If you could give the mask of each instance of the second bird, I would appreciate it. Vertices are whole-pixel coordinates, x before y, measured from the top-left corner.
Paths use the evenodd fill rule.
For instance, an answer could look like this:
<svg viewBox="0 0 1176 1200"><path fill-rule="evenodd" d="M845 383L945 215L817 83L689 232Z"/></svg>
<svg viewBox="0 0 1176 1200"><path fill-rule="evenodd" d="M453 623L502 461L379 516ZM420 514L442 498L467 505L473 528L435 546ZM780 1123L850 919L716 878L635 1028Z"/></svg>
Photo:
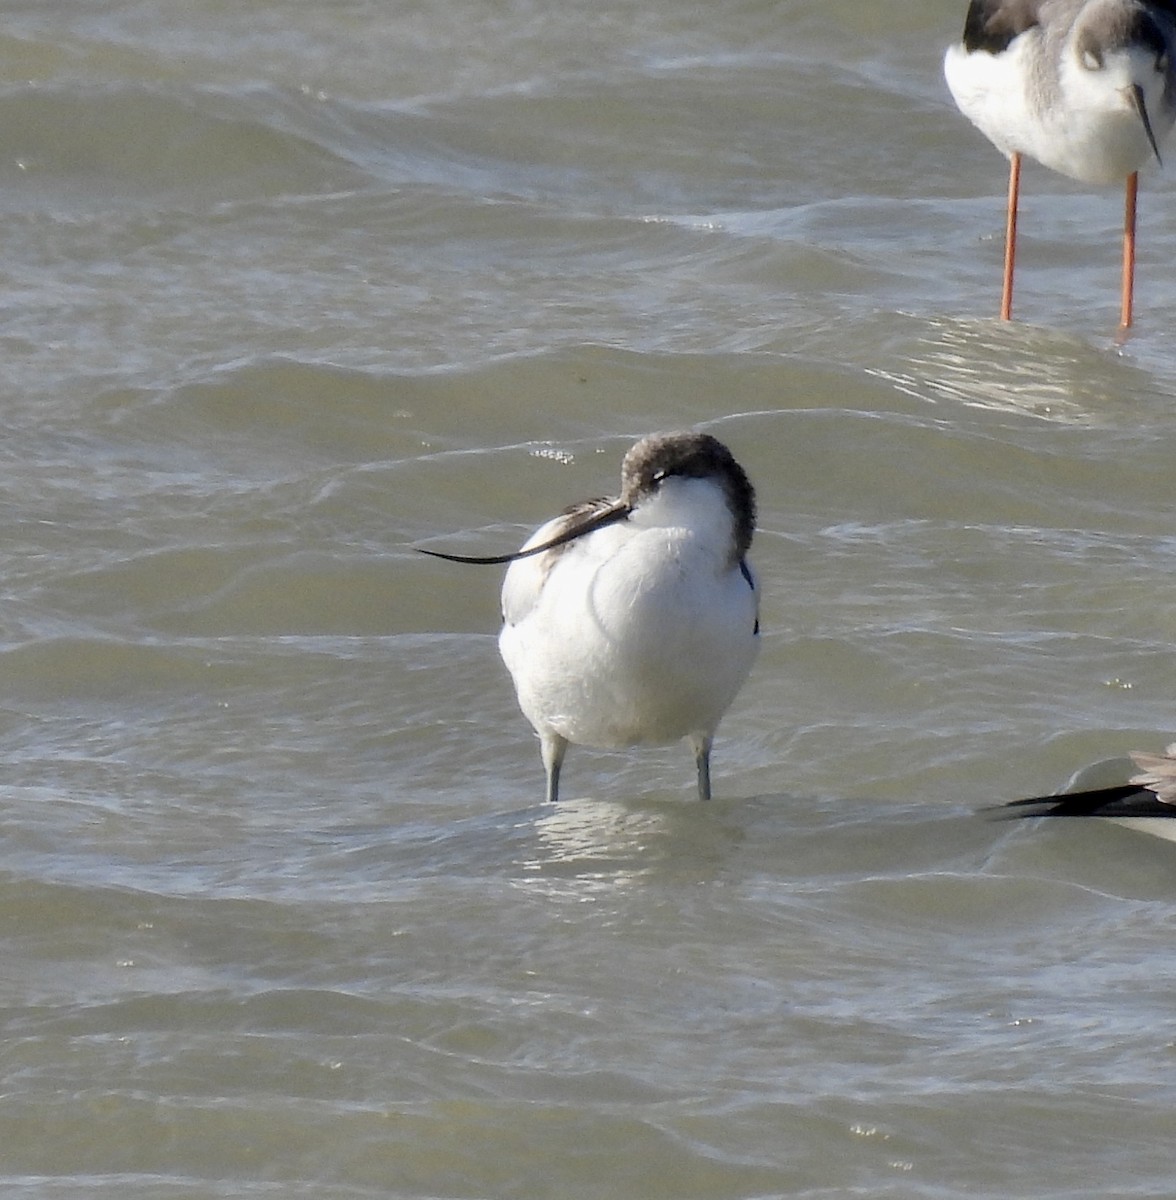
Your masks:
<svg viewBox="0 0 1176 1200"><path fill-rule="evenodd" d="M1000 317L1011 319L1021 161L1025 154L1063 175L1092 184L1126 183L1120 327L1124 331L1133 321L1136 203L1139 169L1153 159L1160 160L1160 146L1176 120L1176 0L973 0L968 9L962 42L948 48L943 65L948 85L959 108L1010 160L1004 275Z"/></svg>

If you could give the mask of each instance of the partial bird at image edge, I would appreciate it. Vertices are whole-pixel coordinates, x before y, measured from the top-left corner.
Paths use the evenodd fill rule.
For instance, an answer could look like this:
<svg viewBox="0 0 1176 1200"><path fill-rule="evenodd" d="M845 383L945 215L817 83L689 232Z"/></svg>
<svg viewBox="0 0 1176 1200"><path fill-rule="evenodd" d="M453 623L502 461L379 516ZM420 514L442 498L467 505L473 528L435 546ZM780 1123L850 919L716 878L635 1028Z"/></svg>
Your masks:
<svg viewBox="0 0 1176 1200"><path fill-rule="evenodd" d="M1135 247L1138 171L1151 160L1160 161L1160 146L1176 122L1176 4L1171 0L971 0L961 41L947 48L943 71L957 107L1010 161L1000 318L1011 320L1022 156L1026 155L1067 177L1093 184L1125 183L1125 200L1119 331L1122 337L1134 321Z"/></svg>
<svg viewBox="0 0 1176 1200"><path fill-rule="evenodd" d="M1176 741L1159 754L1133 751L1129 756L1137 771L1122 784L1038 796L1012 801L994 810L1000 815L1017 818L1050 817L1089 817L1102 818L1176 842Z"/></svg>

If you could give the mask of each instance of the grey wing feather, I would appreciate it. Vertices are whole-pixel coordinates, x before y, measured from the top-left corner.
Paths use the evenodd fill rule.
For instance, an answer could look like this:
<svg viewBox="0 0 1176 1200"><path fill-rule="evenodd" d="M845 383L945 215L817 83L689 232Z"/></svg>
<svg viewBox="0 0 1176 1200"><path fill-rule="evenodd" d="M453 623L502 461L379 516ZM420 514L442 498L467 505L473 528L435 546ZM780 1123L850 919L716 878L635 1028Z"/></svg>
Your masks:
<svg viewBox="0 0 1176 1200"><path fill-rule="evenodd" d="M1153 792L1157 798L1165 804L1176 805L1176 742L1167 746L1163 754L1151 754L1132 751L1131 757L1136 766L1140 768L1140 772L1130 778L1130 783L1144 787Z"/></svg>
<svg viewBox="0 0 1176 1200"><path fill-rule="evenodd" d="M967 13L963 38L964 47L970 52L985 51L994 54L1003 52L1015 37L1040 23L1040 9L1047 0L972 0Z"/></svg>

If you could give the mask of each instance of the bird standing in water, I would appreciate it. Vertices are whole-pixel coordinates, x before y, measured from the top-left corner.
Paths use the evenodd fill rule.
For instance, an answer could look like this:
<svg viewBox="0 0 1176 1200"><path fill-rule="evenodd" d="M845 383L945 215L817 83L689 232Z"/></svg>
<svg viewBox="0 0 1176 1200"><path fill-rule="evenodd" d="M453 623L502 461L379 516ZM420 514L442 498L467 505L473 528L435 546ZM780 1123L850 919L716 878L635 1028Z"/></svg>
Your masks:
<svg viewBox="0 0 1176 1200"><path fill-rule="evenodd" d="M1021 164L1024 154L1075 180L1095 184L1126 183L1120 328L1124 332L1133 322L1136 210L1139 169L1153 159L1160 161L1160 146L1176 120L1176 0L971 0L961 42L948 48L943 65L948 86L959 108L1010 161L1001 319L1011 319Z"/></svg>
<svg viewBox="0 0 1176 1200"><path fill-rule="evenodd" d="M699 798L711 797L710 753L717 726L749 674L759 646L759 588L747 559L755 524L754 487L725 445L705 432L653 434L637 442L623 458L620 497L578 503L539 528L518 552L496 556L431 555L459 562L510 563L503 586L500 652L513 678L520 706L540 737L548 801L558 800L561 769L568 743L610 748L690 740L695 755Z"/></svg>

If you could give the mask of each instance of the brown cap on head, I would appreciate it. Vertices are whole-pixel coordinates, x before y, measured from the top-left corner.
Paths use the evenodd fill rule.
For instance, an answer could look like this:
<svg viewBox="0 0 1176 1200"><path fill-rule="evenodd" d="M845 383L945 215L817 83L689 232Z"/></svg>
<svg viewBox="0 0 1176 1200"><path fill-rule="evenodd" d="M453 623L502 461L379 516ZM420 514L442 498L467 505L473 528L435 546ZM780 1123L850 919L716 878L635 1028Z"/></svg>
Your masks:
<svg viewBox="0 0 1176 1200"><path fill-rule="evenodd" d="M723 487L735 523L736 557L741 558L748 552L754 531L756 514L754 489L745 472L723 443L707 433L688 431L649 435L638 442L627 452L622 465L621 501L631 507L640 502L641 497L652 493L666 477L713 479Z"/></svg>

